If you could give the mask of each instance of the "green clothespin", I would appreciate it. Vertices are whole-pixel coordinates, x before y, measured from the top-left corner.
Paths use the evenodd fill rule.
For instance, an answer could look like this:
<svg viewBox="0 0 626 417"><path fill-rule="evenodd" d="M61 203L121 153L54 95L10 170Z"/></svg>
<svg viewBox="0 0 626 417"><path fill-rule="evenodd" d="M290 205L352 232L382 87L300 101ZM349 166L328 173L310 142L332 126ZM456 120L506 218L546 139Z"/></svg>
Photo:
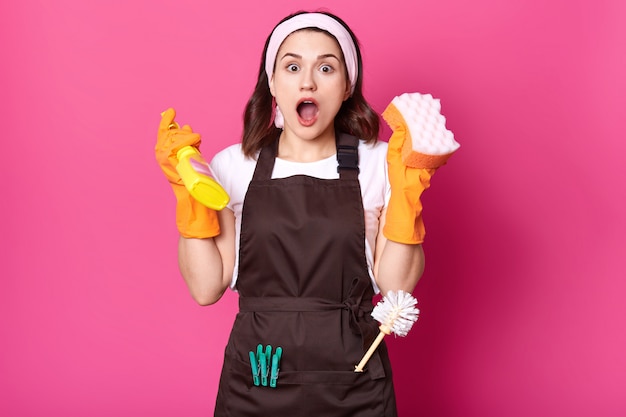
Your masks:
<svg viewBox="0 0 626 417"><path fill-rule="evenodd" d="M259 364L260 362L260 357L262 356L263 352L263 348L262 344L258 344L257 346L256 357Z"/></svg>
<svg viewBox="0 0 626 417"><path fill-rule="evenodd" d="M277 347L275 353L272 357L271 365L270 386L270 387L274 388L276 387L279 369L279 365L282 354L282 349L281 347Z"/></svg>
<svg viewBox="0 0 626 417"><path fill-rule="evenodd" d="M268 379L270 372L271 365L272 351L272 346L268 344L265 348L264 356L265 366L264 372L263 369L261 373L261 379L263 387L268 385Z"/></svg>
<svg viewBox="0 0 626 417"><path fill-rule="evenodd" d="M249 352L251 367L253 379L253 382L255 386L259 386L260 384L259 371L259 365L256 358L255 353L252 351Z"/></svg>
<svg viewBox="0 0 626 417"><path fill-rule="evenodd" d="M267 375L268 365L266 356L262 353L260 357L260 365L261 385L263 386L267 386L268 384L268 380Z"/></svg>
<svg viewBox="0 0 626 417"><path fill-rule="evenodd" d="M265 349L265 355L268 366L270 365L271 361L272 346L271 345L267 345Z"/></svg>

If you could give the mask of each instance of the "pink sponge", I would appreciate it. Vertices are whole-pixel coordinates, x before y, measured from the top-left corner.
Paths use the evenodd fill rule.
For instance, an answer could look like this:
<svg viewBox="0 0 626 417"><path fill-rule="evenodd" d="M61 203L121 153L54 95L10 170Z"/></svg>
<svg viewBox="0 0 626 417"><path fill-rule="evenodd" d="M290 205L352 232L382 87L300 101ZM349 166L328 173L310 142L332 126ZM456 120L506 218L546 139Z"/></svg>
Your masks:
<svg viewBox="0 0 626 417"><path fill-rule="evenodd" d="M402 148L402 160L408 167L419 168L437 168L446 163L448 158L461 146L455 141L453 133L445 127L445 117L440 113L441 107L439 99L434 99L431 94L405 93L394 98L382 114L384 119L392 129L402 128L407 132Z"/></svg>

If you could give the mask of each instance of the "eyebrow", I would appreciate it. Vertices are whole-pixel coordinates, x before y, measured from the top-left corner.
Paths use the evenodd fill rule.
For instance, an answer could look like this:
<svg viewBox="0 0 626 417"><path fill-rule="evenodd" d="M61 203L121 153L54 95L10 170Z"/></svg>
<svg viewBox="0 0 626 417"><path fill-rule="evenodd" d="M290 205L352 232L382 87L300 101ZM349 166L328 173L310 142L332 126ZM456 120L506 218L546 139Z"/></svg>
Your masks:
<svg viewBox="0 0 626 417"><path fill-rule="evenodd" d="M335 54L329 53L327 54L322 54L317 56L317 59L332 58L336 59L336 60L341 62L341 61ZM301 55L293 53L287 52L280 58L281 60L287 57L291 57L299 59L303 58Z"/></svg>

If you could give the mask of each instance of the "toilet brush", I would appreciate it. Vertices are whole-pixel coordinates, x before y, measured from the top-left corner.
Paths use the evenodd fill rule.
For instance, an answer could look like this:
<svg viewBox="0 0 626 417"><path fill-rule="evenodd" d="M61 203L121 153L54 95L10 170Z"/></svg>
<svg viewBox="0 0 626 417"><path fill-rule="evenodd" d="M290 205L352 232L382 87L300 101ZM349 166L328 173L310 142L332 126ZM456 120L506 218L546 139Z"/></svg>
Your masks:
<svg viewBox="0 0 626 417"><path fill-rule="evenodd" d="M416 307L417 301L411 294L401 290L395 292L390 290L374 308L371 314L380 324L379 328L380 332L360 362L355 368L355 372L363 372L364 367L374 352L385 336L393 333L399 336L403 337L407 335L413 325L418 320L419 311Z"/></svg>

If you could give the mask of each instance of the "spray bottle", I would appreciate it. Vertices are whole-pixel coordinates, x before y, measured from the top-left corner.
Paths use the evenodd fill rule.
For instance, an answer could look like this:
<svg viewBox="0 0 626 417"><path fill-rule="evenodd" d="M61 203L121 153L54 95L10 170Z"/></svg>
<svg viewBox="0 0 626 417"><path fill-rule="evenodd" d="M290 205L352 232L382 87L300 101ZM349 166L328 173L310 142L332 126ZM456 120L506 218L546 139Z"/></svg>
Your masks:
<svg viewBox="0 0 626 417"><path fill-rule="evenodd" d="M183 146L177 153L178 162L176 169L182 180L185 186L193 198L202 204L214 210L219 211L226 207L229 201L229 196L223 188L215 179L209 165L202 156L196 147L190 146ZM179 128L178 123L174 122L169 126L170 129Z"/></svg>

